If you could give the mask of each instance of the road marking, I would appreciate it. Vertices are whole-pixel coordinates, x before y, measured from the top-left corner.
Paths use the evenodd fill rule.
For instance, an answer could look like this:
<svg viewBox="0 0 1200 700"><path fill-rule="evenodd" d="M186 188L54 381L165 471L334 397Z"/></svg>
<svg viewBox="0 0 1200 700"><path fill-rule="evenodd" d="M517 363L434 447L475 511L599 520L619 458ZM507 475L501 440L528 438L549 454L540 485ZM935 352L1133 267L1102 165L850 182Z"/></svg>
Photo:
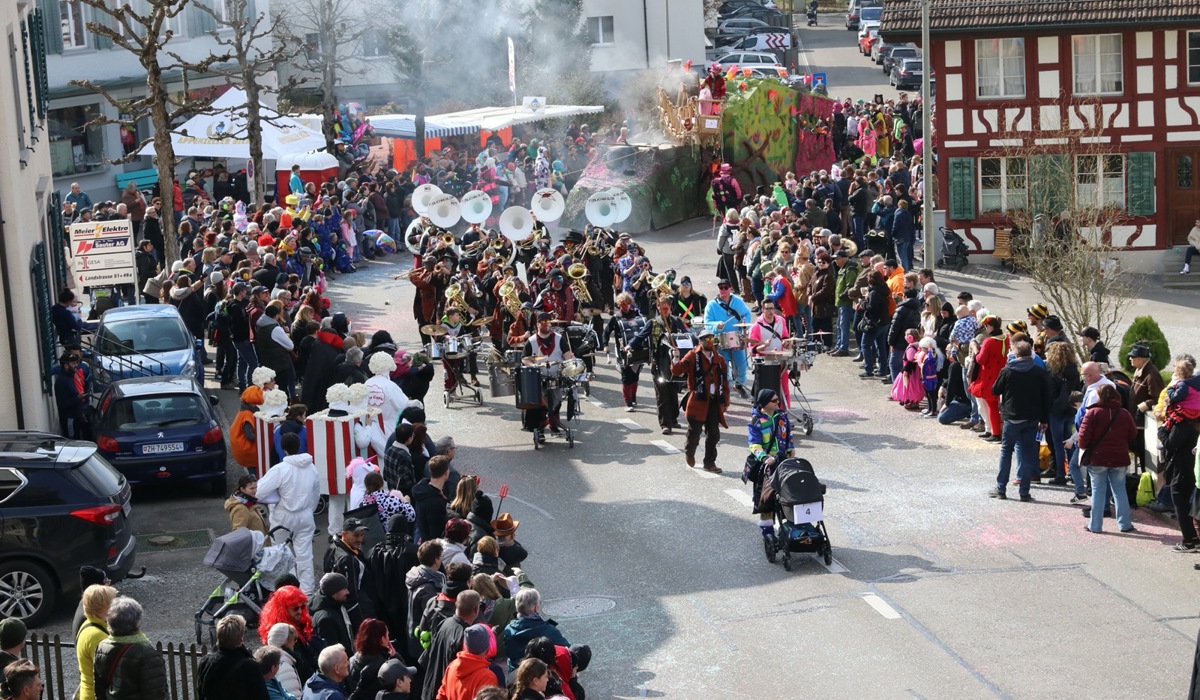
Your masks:
<svg viewBox="0 0 1200 700"><path fill-rule="evenodd" d="M707 235L711 237L715 229L703 229L686 235L686 237L691 238L703 235Z"/></svg>
<svg viewBox="0 0 1200 700"><path fill-rule="evenodd" d="M832 573L836 574L847 573L849 570L837 560L835 558L831 558L831 564L825 566L823 557L817 556L817 559L819 563Z"/></svg>
<svg viewBox="0 0 1200 700"><path fill-rule="evenodd" d="M643 429L642 426L635 421L626 418L622 418L617 420L617 422L626 427L632 430L638 430Z"/></svg>
<svg viewBox="0 0 1200 700"><path fill-rule="evenodd" d="M587 402L599 409L603 409L607 408L606 404L596 399L588 398Z"/></svg>
<svg viewBox="0 0 1200 700"><path fill-rule="evenodd" d="M804 70L799 74L811 74L812 72L804 46L803 42L797 37L797 60L803 62Z"/></svg>
<svg viewBox="0 0 1200 700"><path fill-rule="evenodd" d="M506 497L508 498L529 507L546 517L547 519L554 520L553 516L543 509L529 502L514 496L510 495Z"/></svg>
<svg viewBox="0 0 1200 700"><path fill-rule="evenodd" d="M706 471L700 468L696 468L688 467L684 467L696 474L699 478L712 479L718 478L718 474Z"/></svg>
<svg viewBox="0 0 1200 700"><path fill-rule="evenodd" d="M753 503L751 495L739 489L728 489L724 492L741 504L748 507L752 507Z"/></svg>
<svg viewBox="0 0 1200 700"><path fill-rule="evenodd" d="M885 601L876 594L871 593L863 595L863 600L878 612L886 619L900 619L901 615Z"/></svg>
<svg viewBox="0 0 1200 700"><path fill-rule="evenodd" d="M681 454L681 451L664 440L652 440L649 444L653 445L661 450L666 454Z"/></svg>

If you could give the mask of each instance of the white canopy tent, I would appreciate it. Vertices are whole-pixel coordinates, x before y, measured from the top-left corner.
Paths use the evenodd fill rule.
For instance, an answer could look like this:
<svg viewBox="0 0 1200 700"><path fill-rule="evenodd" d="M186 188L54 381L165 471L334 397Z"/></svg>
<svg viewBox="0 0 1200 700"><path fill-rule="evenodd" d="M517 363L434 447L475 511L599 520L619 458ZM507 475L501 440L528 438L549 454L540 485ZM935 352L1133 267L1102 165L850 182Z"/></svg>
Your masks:
<svg viewBox="0 0 1200 700"><path fill-rule="evenodd" d="M490 132L499 131L514 125L602 112L604 108L600 106L574 105L546 105L535 112L523 106L499 107L487 107L436 115L429 117L444 125L465 124L474 125L481 130Z"/></svg>
<svg viewBox="0 0 1200 700"><path fill-rule="evenodd" d="M238 88L230 88L212 104L212 114L202 114L194 116L173 132L171 137L175 155L181 157L249 159L249 141L246 134L246 92ZM264 106L262 110L263 116L272 119L262 123L263 158L267 160L277 160L282 156L325 148L325 137L318 131L311 130L287 116L283 116ZM153 156L155 151L152 143L144 147L139 154Z"/></svg>

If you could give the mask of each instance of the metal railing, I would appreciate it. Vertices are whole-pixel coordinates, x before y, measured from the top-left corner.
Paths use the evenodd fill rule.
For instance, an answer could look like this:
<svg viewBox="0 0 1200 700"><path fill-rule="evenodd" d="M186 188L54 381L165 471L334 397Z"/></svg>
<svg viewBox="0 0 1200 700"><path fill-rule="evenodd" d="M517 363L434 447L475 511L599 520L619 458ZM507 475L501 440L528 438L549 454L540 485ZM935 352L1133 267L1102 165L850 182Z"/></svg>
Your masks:
<svg viewBox="0 0 1200 700"><path fill-rule="evenodd" d="M107 379L114 381L122 379L170 375L171 371L167 365L159 360L139 352L137 349L110 338L101 339L92 334L81 336L81 348L85 357L91 362L93 370L92 390L107 388L107 384L98 387L95 379L98 372L104 372ZM103 358L110 369L100 367L99 357Z"/></svg>
<svg viewBox="0 0 1200 700"><path fill-rule="evenodd" d="M38 666L45 688L43 696L49 700L68 700L74 696L79 683L78 667L74 643L61 640L59 635L35 634L29 635L23 655ZM166 665L168 696L162 700L197 700L194 688L199 662L209 652L207 646L193 644L189 645L168 643L164 645L160 642L155 644L156 649L163 657ZM64 662L64 649L67 658Z"/></svg>

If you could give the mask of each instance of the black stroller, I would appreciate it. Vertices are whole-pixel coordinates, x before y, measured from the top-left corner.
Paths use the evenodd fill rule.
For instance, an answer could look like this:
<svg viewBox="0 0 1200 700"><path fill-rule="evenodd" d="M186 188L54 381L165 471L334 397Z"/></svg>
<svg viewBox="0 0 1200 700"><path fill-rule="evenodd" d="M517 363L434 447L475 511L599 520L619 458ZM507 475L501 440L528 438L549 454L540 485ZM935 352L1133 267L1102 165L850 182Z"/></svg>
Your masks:
<svg viewBox="0 0 1200 700"><path fill-rule="evenodd" d="M958 233L944 226L939 228L942 238L942 257L936 261L937 267L949 268L960 271L968 265L969 261L968 254L969 250L965 241Z"/></svg>
<svg viewBox="0 0 1200 700"><path fill-rule="evenodd" d="M774 564L779 554L785 570L791 571L791 553L813 553L822 557L827 566L832 563L832 550L827 531L823 521L823 498L826 488L817 478L811 465L806 459L790 458L780 463L770 477L769 485L774 492L774 505L773 513L776 527L772 533L764 536L764 547L768 561Z"/></svg>
<svg viewBox="0 0 1200 700"><path fill-rule="evenodd" d="M204 559L204 564L217 570L226 577L213 591L202 607L195 615L196 640L198 644L205 644L203 630L207 627L209 644L216 644L216 621L229 614L241 614L249 627L256 627L263 606L275 587L275 580L287 573L295 573L296 560L292 547L292 533L287 527L277 526L268 533L273 539L273 545L264 546L265 538L260 532L241 527L215 539ZM281 541L277 533L284 533L287 537Z"/></svg>

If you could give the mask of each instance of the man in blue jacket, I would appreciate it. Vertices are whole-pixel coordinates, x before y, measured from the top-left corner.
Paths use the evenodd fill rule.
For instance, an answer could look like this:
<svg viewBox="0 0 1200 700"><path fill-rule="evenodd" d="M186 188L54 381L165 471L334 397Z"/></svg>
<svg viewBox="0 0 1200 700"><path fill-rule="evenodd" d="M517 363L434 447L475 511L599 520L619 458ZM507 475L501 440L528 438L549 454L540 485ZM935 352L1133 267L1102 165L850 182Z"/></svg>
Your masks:
<svg viewBox="0 0 1200 700"><path fill-rule="evenodd" d="M892 220L891 236L896 248L897 257L906 270L913 268L913 248L915 241L915 220L909 208L910 204L908 200L901 198Z"/></svg>
<svg viewBox="0 0 1200 700"><path fill-rule="evenodd" d="M736 324L748 324L754 321L747 304L739 297L732 294L732 282L723 278L718 284L718 296L705 308L705 326L723 338L725 333L739 332L743 331ZM731 370L733 383L741 398L748 399L748 393L745 387L747 368L746 352L744 348L730 349L724 347L724 343L719 343L721 353Z"/></svg>

